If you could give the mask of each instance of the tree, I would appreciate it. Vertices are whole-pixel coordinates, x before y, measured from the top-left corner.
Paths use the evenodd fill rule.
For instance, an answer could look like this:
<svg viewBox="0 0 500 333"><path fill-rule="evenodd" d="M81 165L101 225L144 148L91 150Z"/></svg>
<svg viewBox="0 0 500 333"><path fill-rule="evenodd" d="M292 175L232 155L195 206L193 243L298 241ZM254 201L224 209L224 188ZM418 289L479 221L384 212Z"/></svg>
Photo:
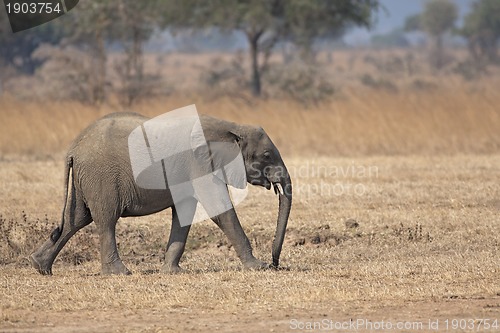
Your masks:
<svg viewBox="0 0 500 333"><path fill-rule="evenodd" d="M56 25L46 24L27 30L20 32L14 34L10 27L6 13L3 9L0 9L0 67L7 66L13 67L17 71L27 74L32 74L41 62L32 57L34 50L40 45L44 43L49 44L55 44L59 42L65 33Z"/></svg>
<svg viewBox="0 0 500 333"><path fill-rule="evenodd" d="M19 32L14 34L10 26L6 12L0 7L0 96L3 92L3 86L8 79L18 73L29 74L33 74L38 67L42 64L42 60L33 58L34 51L42 44L55 44L59 42L65 33L56 26L46 24L27 30Z"/></svg>
<svg viewBox="0 0 500 333"><path fill-rule="evenodd" d="M121 79L122 83L121 92L125 99L124 101L126 105L130 105L140 96L144 94L148 87L146 83L147 78L144 72L143 49L143 44L149 39L159 20L158 9L161 4L159 1L150 0L146 1L126 0L115 0L118 7L118 15L120 20L112 27L117 30L116 35L125 51L126 58L121 64L117 64L116 68Z"/></svg>
<svg viewBox="0 0 500 333"><path fill-rule="evenodd" d="M480 0L473 4L472 10L465 18L463 27L459 32L468 39L469 49L475 61L485 60L491 62L498 62L497 45L498 41L500 38L500 1L496 0Z"/></svg>
<svg viewBox="0 0 500 333"><path fill-rule="evenodd" d="M160 0L137 1L133 0L80 0L78 10L73 11L73 20L78 21L77 25L68 22L64 23L64 27L69 37L66 42L70 44L78 45L89 51L93 63L91 77L92 103L98 103L104 101L106 97L107 67L107 49L109 44L116 42L124 47L126 58L121 74L128 105L137 97L137 82L143 79L142 45L150 36L158 22L158 15L153 14L158 11Z"/></svg>
<svg viewBox="0 0 500 333"><path fill-rule="evenodd" d="M372 12L380 6L378 0L281 0L193 0L181 1L167 0L164 7L164 17L169 25L176 28L203 29L216 27L224 31L238 30L244 33L248 42L251 67L251 91L254 96L261 96L261 73L267 69L268 60L274 46L280 41L289 40L297 44L304 50L310 50L313 41L318 37L335 35L341 32L347 27L353 25L370 26L372 19Z"/></svg>
<svg viewBox="0 0 500 333"><path fill-rule="evenodd" d="M301 51L301 58L304 60L312 60L313 56L312 51L312 46L315 40L319 38L335 38L343 34L350 26L357 25L368 27L371 25L373 17L371 12L379 7L377 1L325 1L291 0L286 2L285 11L285 24L283 35L297 45Z"/></svg>
<svg viewBox="0 0 500 333"><path fill-rule="evenodd" d="M423 30L422 27L421 18L421 14L416 14L414 15L408 16L405 21L404 28L405 31L419 31Z"/></svg>
<svg viewBox="0 0 500 333"><path fill-rule="evenodd" d="M432 41L431 63L435 68L440 69L444 64L443 41L444 34L453 28L458 15L457 6L448 0L431 0L427 2L423 12L419 15L412 16L408 17L405 23L405 27L406 31L419 30L425 31L430 37Z"/></svg>
<svg viewBox="0 0 500 333"><path fill-rule="evenodd" d="M89 82L91 93L91 103L98 103L104 101L106 93L105 93L107 70L106 72L107 55L106 44L117 39L117 30L113 28L115 23L119 22L118 18L117 3L113 1L103 0L81 0L77 10L73 10L70 15L71 21L67 20L60 20L68 36L65 44L77 45L90 53L92 64L91 66L92 70L89 74L92 82ZM79 24L74 24L75 20Z"/></svg>

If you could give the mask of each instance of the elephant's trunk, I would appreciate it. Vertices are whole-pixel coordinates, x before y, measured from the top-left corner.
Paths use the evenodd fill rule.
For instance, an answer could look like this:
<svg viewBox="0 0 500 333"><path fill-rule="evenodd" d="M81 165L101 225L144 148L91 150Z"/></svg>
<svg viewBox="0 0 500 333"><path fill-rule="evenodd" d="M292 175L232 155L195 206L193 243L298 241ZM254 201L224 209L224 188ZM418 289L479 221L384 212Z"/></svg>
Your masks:
<svg viewBox="0 0 500 333"><path fill-rule="evenodd" d="M279 210L278 214L276 231L272 247L273 266L277 268L279 265L279 259L286 231L287 224L291 208L292 202L292 184L291 179L287 171L286 176L282 177L279 183L281 186L281 191L279 191Z"/></svg>

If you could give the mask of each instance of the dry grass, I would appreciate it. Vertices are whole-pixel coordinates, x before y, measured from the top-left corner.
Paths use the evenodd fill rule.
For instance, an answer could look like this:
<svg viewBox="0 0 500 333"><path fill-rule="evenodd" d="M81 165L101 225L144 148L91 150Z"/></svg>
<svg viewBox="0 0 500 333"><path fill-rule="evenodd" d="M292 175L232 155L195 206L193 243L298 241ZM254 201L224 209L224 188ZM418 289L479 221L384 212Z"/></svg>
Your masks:
<svg viewBox="0 0 500 333"><path fill-rule="evenodd" d="M289 331L291 319L305 320L367 318L374 320L403 320L427 322L430 318L500 318L498 214L500 209L498 181L500 177L500 155L485 156L469 155L422 157L287 158L287 162L294 176L295 200L281 262L290 269L283 271L248 272L239 270L241 266L222 233L210 222L194 224L182 264L188 273L172 276L157 273L168 234L169 216L165 213L139 218L124 219L119 223L118 238L125 262L134 273L131 277L100 277L97 250L90 250L90 261L74 262L71 254L80 252L97 240L95 233L89 232L85 241L73 239L54 266L54 277L43 277L27 266L23 252L12 255L12 249L1 247L2 257L12 256L11 264L0 266L0 331L137 331L160 332L214 330L229 332ZM49 222L57 224L62 194L62 163L52 161L16 162L1 162L0 173L2 212L4 219L16 219L18 231L6 236L23 247L23 230L33 230L28 224L46 215ZM250 196L237 210L259 257L270 260L270 246L276 214L276 201L272 192L251 187ZM26 235L37 240L46 239L48 233ZM345 222L349 218L360 224L353 228L346 227ZM21 218L20 210L25 210L27 218Z"/></svg>
<svg viewBox="0 0 500 333"><path fill-rule="evenodd" d="M307 108L296 102L278 99L256 100L246 97L245 92L239 92L239 99L221 98L214 100L208 86L200 86L200 79L215 60L228 64L235 59L235 55L221 53L199 54L145 54L145 64L147 73L159 74L174 87L175 94L169 97L160 97L134 105L131 110L153 117L185 105L196 103L200 112L244 123L260 124L266 129L285 156L342 156L434 154L480 154L497 153L500 149L500 95L498 91L500 67L490 66L487 75L476 80L466 80L454 70L458 62L467 57L466 50L448 50L453 59L442 72L437 73L428 67L425 50L401 50L366 50L334 51L329 61L326 51L317 55L321 70L338 90L333 100ZM21 101L7 94L0 98L0 159L14 159L20 155L41 158L62 154L79 131L96 119L111 112L124 111L119 102L111 97L109 103L96 107L73 102L31 101L36 96L43 96L43 89L53 92L50 82L40 83L37 78L13 78L4 90L27 101ZM113 74L113 66L120 54L110 54L108 69L112 85L118 80ZM270 60L283 66L283 60L278 51ZM372 77L372 86L362 84L365 75ZM395 91L387 91L380 82L395 86ZM243 68L249 67L243 56ZM413 70L408 71L410 57ZM18 79L26 84L14 84Z"/></svg>
<svg viewBox="0 0 500 333"><path fill-rule="evenodd" d="M210 100L185 95L147 101L134 106L134 111L153 117L194 102L200 112L243 123L263 125L281 151L294 179L294 204L281 262L290 270L255 272L244 271L223 234L210 221L193 225L182 264L187 273L173 276L158 274L170 225L169 211L140 218L122 219L118 226L119 248L126 265L135 273L129 277L104 277L99 275L98 240L93 224L73 237L54 265L54 277L42 277L29 267L26 257L59 221L62 199L63 155L71 140L94 119L122 109L114 102L97 107L70 102L24 102L5 96L0 101L0 331L40 332L156 332L205 331L236 332L290 331L290 320L355 319L421 321L440 319L500 318L499 257L500 167L500 94L491 82L475 86L453 81L432 91L402 90L397 94L365 88L345 90L332 101L306 109L299 104L284 100L243 101L226 99ZM273 193L251 187L249 198L236 208L258 256L269 261L277 204ZM342 63L335 54L333 67L345 66L344 76L349 74L347 57ZM182 72L187 69L182 59L166 59ZM357 75L370 68L359 68Z"/></svg>
<svg viewBox="0 0 500 333"><path fill-rule="evenodd" d="M307 109L297 103L281 100L256 101L251 105L244 102L227 99L209 101L199 98L179 97L154 100L136 105L133 110L153 117L185 105L196 103L199 112L209 114L243 123L259 124L265 128L285 156L309 156L325 155L334 156L350 156L391 154L428 154L487 153L498 152L500 148L500 93L492 88L476 92L469 92L465 90L439 90L435 92L402 92L398 94L368 90L349 92L333 101ZM0 155L4 158L14 154L27 154L40 157L64 152L77 133L97 118L109 113L124 110L112 104L95 107L69 102L20 102L11 98L2 98L0 102L0 112L2 119L0 126Z"/></svg>

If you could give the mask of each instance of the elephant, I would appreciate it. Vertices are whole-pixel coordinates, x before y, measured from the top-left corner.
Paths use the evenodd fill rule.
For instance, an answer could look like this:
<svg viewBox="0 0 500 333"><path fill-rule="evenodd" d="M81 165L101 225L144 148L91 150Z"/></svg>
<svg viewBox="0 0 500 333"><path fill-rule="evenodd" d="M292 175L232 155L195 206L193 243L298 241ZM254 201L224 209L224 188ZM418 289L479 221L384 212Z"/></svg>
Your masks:
<svg viewBox="0 0 500 333"><path fill-rule="evenodd" d="M66 156L65 171L65 198L60 225L55 228L48 239L29 258L32 266L42 275L52 275L53 262L68 240L78 231L92 222L96 224L99 237L102 274L132 274L119 257L116 242L116 224L120 217L144 216L172 208L172 224L161 272L176 273L182 271L179 262L183 254L190 227L189 223L181 224L180 211L192 219L199 201L198 195L186 195L181 201L173 199L172 185L167 182L157 188L139 186L135 177L129 149L129 138L135 129L144 127L149 118L136 113L119 112L107 115L87 127L72 143ZM264 187L269 190L273 187L279 198L278 218L272 248L272 264L268 264L254 257L251 245L241 225L233 206L210 217L228 238L245 269L266 269L277 268L292 204L292 182L288 171L277 148L261 127L238 124L206 115L200 115L199 120L204 138L209 145L216 142L237 147L243 160L244 170L243 183ZM228 186L213 172L205 171L211 182L217 185L208 196L218 199L227 196ZM173 155L174 162L167 167L191 171L193 163L176 164L179 158ZM191 158L211 158L202 152L198 154L195 146L190 153ZM227 157L217 161L217 156L213 156L211 164L227 163ZM176 143L164 142L165 147L173 147ZM227 154L231 160L236 154Z"/></svg>

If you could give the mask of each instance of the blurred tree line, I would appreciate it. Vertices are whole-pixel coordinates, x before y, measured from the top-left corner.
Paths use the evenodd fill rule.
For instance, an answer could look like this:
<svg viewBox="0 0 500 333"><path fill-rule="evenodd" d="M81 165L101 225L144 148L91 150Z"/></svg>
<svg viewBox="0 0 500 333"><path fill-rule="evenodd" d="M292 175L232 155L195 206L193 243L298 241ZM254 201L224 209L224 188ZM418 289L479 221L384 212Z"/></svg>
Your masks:
<svg viewBox="0 0 500 333"><path fill-rule="evenodd" d="M447 33L453 33L464 37L467 41L468 47L472 58L472 62L475 66L484 67L489 64L498 64L498 58L497 47L500 36L500 1L496 0L478 0L473 3L471 10L464 19L464 23L462 27L457 27L456 23L458 16L458 10L455 4L449 0L431 0L426 3L423 13L407 17L404 29L407 31L422 31L428 34L432 43L431 51L429 55L429 59L432 66L437 69L441 69L445 64L445 58L443 42L443 36Z"/></svg>
<svg viewBox="0 0 500 333"><path fill-rule="evenodd" d="M280 80L282 88L293 93L306 89L318 89L324 86L307 77L320 75L319 71L305 66L298 76L290 76L286 68L280 72L268 62L277 45L292 44L296 51L294 56L304 64L315 64L315 41L338 38L349 28L355 26L370 27L380 6L379 0L187 0L183 1L165 0L81 0L76 8L59 19L35 28L14 34L10 30L5 12L0 9L0 93L2 81L12 72L31 75L43 64L55 58L80 70L70 74L74 84L64 84L78 90L82 100L97 104L107 98L108 71L107 64L109 51L112 47L122 49L124 56L121 62L115 64L115 71L120 83L119 92L126 104L130 104L154 88L158 75L144 73L143 46L155 32L167 30L173 33L214 29L224 32L238 31L244 34L248 48L245 57L250 65L243 85L254 97L263 95L262 78L265 74L272 80ZM419 30L427 33L432 41L432 49L429 60L436 69L442 67L445 61L443 46L443 34L451 32L459 34L467 39L471 56L478 64L498 63L497 44L500 37L500 0L476 0L462 27L456 27L457 7L449 0L430 0L421 14L408 18L404 28L395 32L391 38L399 38L402 32ZM64 53L44 52L39 50L41 45L53 45L70 51ZM91 61L86 65L76 62L77 55L84 53Z"/></svg>
<svg viewBox="0 0 500 333"><path fill-rule="evenodd" d="M87 97L93 102L101 102L106 98L107 56L109 45L118 45L125 51L125 60L116 68L123 85L122 90L129 104L142 93L141 84L145 80L142 57L143 53L143 45L150 37L153 32L168 29L173 32L184 31L198 31L216 27L222 32L239 31L244 33L247 39L251 68L249 89L254 96L260 96L262 92L261 77L269 66L268 60L276 44L283 41L294 43L300 50L300 54L303 59L312 59L313 55L312 44L318 38L326 38L340 35L349 26L370 26L373 21L373 14L379 6L378 0L339 0L335 1L323 0L188 0L184 1L164 0L137 1L133 0L81 0L78 7L60 19L30 30L14 34L10 30L5 13L0 13L0 66L13 68L17 71L26 74L33 74L43 61L47 60L48 55L34 53L41 44L57 45L61 47L72 47L90 53L92 61L87 78L91 80L91 87Z"/></svg>

